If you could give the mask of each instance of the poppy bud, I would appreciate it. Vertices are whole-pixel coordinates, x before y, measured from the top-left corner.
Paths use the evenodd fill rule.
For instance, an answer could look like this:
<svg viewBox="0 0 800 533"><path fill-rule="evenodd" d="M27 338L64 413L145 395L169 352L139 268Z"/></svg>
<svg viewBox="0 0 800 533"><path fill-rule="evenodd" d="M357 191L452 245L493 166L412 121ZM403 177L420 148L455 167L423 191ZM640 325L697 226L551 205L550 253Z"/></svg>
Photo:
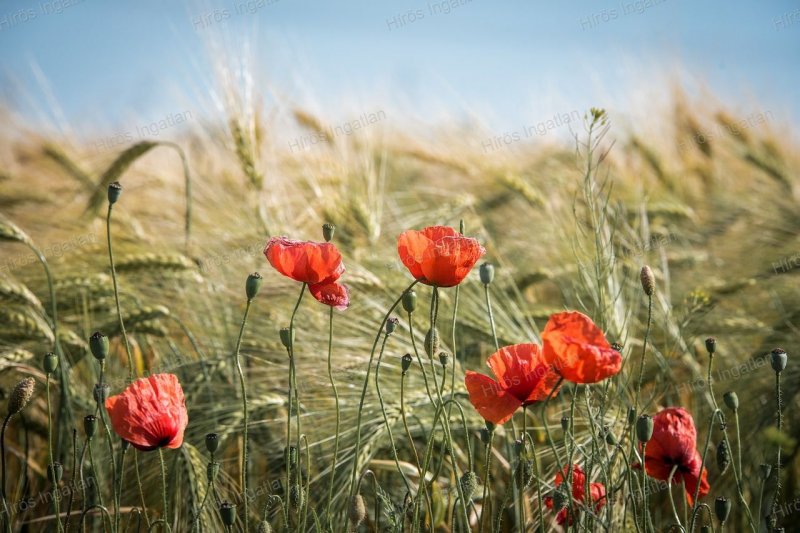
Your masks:
<svg viewBox="0 0 800 533"><path fill-rule="evenodd" d="M105 359L109 350L109 342L107 337L97 330L89 337L89 344L91 352L97 361L101 361Z"/></svg>
<svg viewBox="0 0 800 533"><path fill-rule="evenodd" d="M461 486L461 490L464 494L464 500L467 501L471 500L473 495L478 487L478 478L472 470L463 473L460 480Z"/></svg>
<svg viewBox="0 0 800 533"><path fill-rule="evenodd" d="M653 272L649 266L644 265L641 270L640 276L642 288L647 296L652 296L654 292L655 288L655 278Z"/></svg>
<svg viewBox="0 0 800 533"><path fill-rule="evenodd" d="M772 469L772 465L770 464L763 463L759 465L760 475L761 473L762 480L766 480L770 477Z"/></svg>
<svg viewBox="0 0 800 533"><path fill-rule="evenodd" d="M569 427L570 420L569 417L565 416L563 417L562 417L560 422L563 431L568 431Z"/></svg>
<svg viewBox="0 0 800 533"><path fill-rule="evenodd" d="M715 503L714 507L716 516L720 523L725 523L729 516L731 509L731 502L727 497L720 496L715 499Z"/></svg>
<svg viewBox="0 0 800 533"><path fill-rule="evenodd" d="M392 317L387 320L387 321L385 325L385 331L386 335L389 335L393 333L396 329L399 323L399 319L396 317Z"/></svg>
<svg viewBox="0 0 800 533"><path fill-rule="evenodd" d="M30 401L35 390L35 380L31 377L27 377L18 383L10 394L8 405L8 415L12 416L20 412Z"/></svg>
<svg viewBox="0 0 800 533"><path fill-rule="evenodd" d="M716 451L716 458L717 464L720 474L723 474L727 469L730 463L730 451L724 438L718 445Z"/></svg>
<svg viewBox="0 0 800 533"><path fill-rule="evenodd" d="M285 328L281 328L279 333L280 337L282 343L285 348L289 349L293 346L294 338L294 332L290 328L286 327Z"/></svg>
<svg viewBox="0 0 800 533"><path fill-rule="evenodd" d="M93 415L86 415L84 418L84 430L87 438L90 439L95 435L97 426L97 418Z"/></svg>
<svg viewBox="0 0 800 533"><path fill-rule="evenodd" d="M257 271L247 276L246 285L246 295L248 300L253 300L259 291L263 282L263 278Z"/></svg>
<svg viewBox="0 0 800 533"><path fill-rule="evenodd" d="M449 354L446 352L442 351L440 352L439 353L439 360L443 367L447 367L447 366L449 359Z"/></svg>
<svg viewBox="0 0 800 533"><path fill-rule="evenodd" d="M638 417L636 424L636 434L639 442L645 443L649 441L653 435L654 425L652 417L646 414Z"/></svg>
<svg viewBox="0 0 800 533"><path fill-rule="evenodd" d="M43 359L43 369L46 374L50 374L54 373L57 368L58 364L58 357L53 352L48 352Z"/></svg>
<svg viewBox="0 0 800 533"><path fill-rule="evenodd" d="M413 359L412 361L412 356L408 353L407 353L403 355L401 362L401 367L403 375L405 375L411 366Z"/></svg>
<svg viewBox="0 0 800 533"><path fill-rule="evenodd" d="M479 274L481 282L485 285L490 285L493 281L495 273L495 269L493 264L489 263L482 263L479 268Z"/></svg>
<svg viewBox="0 0 800 533"><path fill-rule="evenodd" d="M259 533L272 533L272 529L269 523L265 520L259 524L257 531Z"/></svg>
<svg viewBox="0 0 800 533"><path fill-rule="evenodd" d="M326 242L330 242L334 235L336 227L333 223L325 223L322 227L323 238Z"/></svg>
<svg viewBox="0 0 800 533"><path fill-rule="evenodd" d="M103 383L99 383L95 385L93 393L94 398L97 403L104 403L108 397L110 393L110 388L108 384Z"/></svg>
<svg viewBox="0 0 800 533"><path fill-rule="evenodd" d="M352 499L348 511L348 517L354 529L358 527L365 519L367 514L365 501L361 494L356 494Z"/></svg>
<svg viewBox="0 0 800 533"><path fill-rule="evenodd" d="M122 192L122 188L121 184L117 181L116 181L109 184L107 192L109 204L113 205L117 202Z"/></svg>
<svg viewBox="0 0 800 533"><path fill-rule="evenodd" d="M290 491L290 501L292 506L298 509L302 507L304 502L305 493L303 488L298 484L292 484Z"/></svg>
<svg viewBox="0 0 800 533"><path fill-rule="evenodd" d="M713 337L708 337L705 341L705 345L708 353L711 355L715 354L716 348L716 339Z"/></svg>
<svg viewBox="0 0 800 533"><path fill-rule="evenodd" d="M425 341L425 350L428 356L428 357L432 358L434 354L438 353L440 344L438 331L434 328L428 330L426 334Z"/></svg>
<svg viewBox="0 0 800 533"><path fill-rule="evenodd" d="M52 484L56 484L62 479L63 473L63 468L62 464L58 462L55 462L48 465L48 476Z"/></svg>
<svg viewBox="0 0 800 533"><path fill-rule="evenodd" d="M629 407L627 416L627 420L629 425L633 425L635 423L636 419L636 411L634 407Z"/></svg>
<svg viewBox="0 0 800 533"><path fill-rule="evenodd" d="M223 524L227 526L231 526L235 523L236 517L236 506L226 501L221 504L219 510L220 514Z"/></svg>
<svg viewBox="0 0 800 533"><path fill-rule="evenodd" d="M212 461L207 464L207 481L210 483L216 480L219 470L220 466L218 462Z"/></svg>
<svg viewBox="0 0 800 533"><path fill-rule="evenodd" d="M771 351L771 365L773 369L777 373L781 372L786 368L788 358L787 354L782 348L777 348Z"/></svg>
<svg viewBox="0 0 800 533"><path fill-rule="evenodd" d="M411 313L415 310L417 301L417 296L415 291L411 290L406 292L402 295L402 304L403 308L407 313Z"/></svg>
<svg viewBox="0 0 800 533"><path fill-rule="evenodd" d="M216 433L210 433L205 436L205 444L208 451L212 455L216 452L219 447L219 435Z"/></svg>
<svg viewBox="0 0 800 533"><path fill-rule="evenodd" d="M735 391L729 391L724 394L723 399L727 407L733 411L737 411L739 407L739 401L738 396Z"/></svg>

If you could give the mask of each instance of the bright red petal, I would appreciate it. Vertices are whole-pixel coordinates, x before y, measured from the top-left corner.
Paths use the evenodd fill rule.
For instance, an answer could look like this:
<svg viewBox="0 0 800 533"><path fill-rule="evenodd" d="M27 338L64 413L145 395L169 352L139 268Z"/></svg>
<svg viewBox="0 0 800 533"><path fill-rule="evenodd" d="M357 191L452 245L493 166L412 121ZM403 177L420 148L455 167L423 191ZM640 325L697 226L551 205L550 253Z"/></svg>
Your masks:
<svg viewBox="0 0 800 533"><path fill-rule="evenodd" d="M470 401L481 416L486 420L498 425L502 424L509 420L517 409L521 406L522 402L504 390L499 383L485 375L468 370L465 374L465 384L469 394Z"/></svg>

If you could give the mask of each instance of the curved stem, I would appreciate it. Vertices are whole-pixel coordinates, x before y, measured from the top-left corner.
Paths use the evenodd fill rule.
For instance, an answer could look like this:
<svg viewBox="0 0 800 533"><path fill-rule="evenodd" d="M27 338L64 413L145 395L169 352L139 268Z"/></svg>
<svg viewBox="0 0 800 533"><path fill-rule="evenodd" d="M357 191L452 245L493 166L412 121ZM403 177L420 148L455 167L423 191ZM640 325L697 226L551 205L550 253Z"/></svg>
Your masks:
<svg viewBox="0 0 800 533"><path fill-rule="evenodd" d="M252 299L248 298L235 348L234 358L240 383L240 389L242 397L243 421L243 449L241 467L241 482L244 506L244 527L245 531L249 531L249 515L248 502L249 498L248 487L248 417L247 390L245 377L242 367L240 357L240 350L247 319L250 309L252 303Z"/></svg>

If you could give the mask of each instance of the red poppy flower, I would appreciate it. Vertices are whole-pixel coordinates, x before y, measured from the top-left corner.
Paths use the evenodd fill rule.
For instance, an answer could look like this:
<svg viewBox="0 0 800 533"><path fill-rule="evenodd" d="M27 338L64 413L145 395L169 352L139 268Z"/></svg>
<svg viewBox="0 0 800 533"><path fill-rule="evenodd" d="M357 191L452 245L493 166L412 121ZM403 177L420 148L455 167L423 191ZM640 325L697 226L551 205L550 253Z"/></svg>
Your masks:
<svg viewBox="0 0 800 533"><path fill-rule="evenodd" d="M188 418L183 391L177 377L173 374L154 374L146 378L138 379L129 385L121 394L109 397L105 403L114 431L138 449L148 451L163 447L176 448L182 446L184 431L188 423Z"/></svg>
<svg viewBox="0 0 800 533"><path fill-rule="evenodd" d="M586 497L586 475L578 465L573 465L572 470L572 496L574 500L581 503L585 503ZM596 483L592 482L589 486L590 492L590 500L594 505L594 512L597 513L603 508L606 503L606 491L605 486L601 483ZM554 484L557 488L563 483L567 473L568 468L566 465L563 472L556 473ZM568 508L564 508L558 511L556 519L559 524L563 525L567 520ZM554 504L552 496L546 496L543 501L549 509L553 509ZM570 518L569 525L572 525L572 518Z"/></svg>
<svg viewBox="0 0 800 533"><path fill-rule="evenodd" d="M519 407L546 399L560 378L543 359L538 344L517 344L504 347L490 356L486 362L496 377L497 381L481 373L469 371L465 375L465 382L471 402L480 415L485 419L496 424L502 424L509 420Z"/></svg>
<svg viewBox="0 0 800 533"><path fill-rule="evenodd" d="M398 237L398 253L402 262L408 269L414 278L428 285L443 287L451 287L459 284L466 276L481 257L485 254L485 250L476 239L466 237L452 228L444 226L425 227L422 231L407 230Z"/></svg>
<svg viewBox="0 0 800 533"><path fill-rule="evenodd" d="M345 270L341 255L335 245L328 243L320 243L308 241L297 241L282 237L272 237L265 247L264 254L271 265L280 273L296 281L311 285L329 283L337 280Z"/></svg>
<svg viewBox="0 0 800 533"><path fill-rule="evenodd" d="M349 305L349 292L347 286L334 282L329 283L310 285L309 290L315 299L324 304L341 311L347 309Z"/></svg>
<svg viewBox="0 0 800 533"><path fill-rule="evenodd" d="M662 410L653 417L654 430L651 440L647 442L645 450L645 463L647 474L657 480L667 481L673 467L678 465L672 479L675 484L685 483L687 500L690 506L694 504L694 495L699 483L700 487L699 496L702 497L709 493L710 486L707 480L707 469L700 470L702 458L696 447L697 432L691 415L685 409L678 407L670 407ZM641 464L635 466L641 469Z"/></svg>
<svg viewBox="0 0 800 533"><path fill-rule="evenodd" d="M620 371L622 364L622 357L608 342L600 329L585 315L579 312L562 312L551 316L542 333L543 353L545 360L553 366L556 372L569 381L583 384L596 383L616 374Z"/></svg>

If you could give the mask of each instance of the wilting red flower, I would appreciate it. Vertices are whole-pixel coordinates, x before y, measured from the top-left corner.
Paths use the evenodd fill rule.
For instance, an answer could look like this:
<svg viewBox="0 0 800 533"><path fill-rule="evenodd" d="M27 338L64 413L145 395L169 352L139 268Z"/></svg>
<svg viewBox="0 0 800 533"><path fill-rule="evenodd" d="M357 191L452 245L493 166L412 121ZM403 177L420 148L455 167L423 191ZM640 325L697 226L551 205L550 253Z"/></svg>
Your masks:
<svg viewBox="0 0 800 533"><path fill-rule="evenodd" d="M468 370L465 375L465 382L471 402L480 415L485 419L496 424L502 424L509 420L519 407L546 399L560 378L543 359L538 344L518 344L504 347L490 356L486 362L496 377L497 381L483 374Z"/></svg>
<svg viewBox="0 0 800 533"><path fill-rule="evenodd" d="M177 377L173 374L163 373L135 380L121 394L109 397L105 402L114 432L140 450L148 451L163 447L176 448L182 446L184 431L188 423L188 418L183 391Z"/></svg>
<svg viewBox="0 0 800 533"><path fill-rule="evenodd" d="M309 289L311 293L319 302L341 311L347 309L349 305L349 292L347 286L334 282L329 283L310 285Z"/></svg>
<svg viewBox="0 0 800 533"><path fill-rule="evenodd" d="M296 281L311 285L320 284L326 284L337 280L345 270L341 255L335 245L328 243L320 243L308 241L297 241L282 237L273 237L268 242L263 253L271 265L280 273Z"/></svg>
<svg viewBox="0 0 800 533"><path fill-rule="evenodd" d="M645 450L645 463L647 474L657 480L668 481L672 467L678 465L672 479L675 484L685 483L687 500L690 506L694 504L694 494L699 482L700 488L698 496L702 497L709 493L710 486L707 480L707 469L700 470L702 458L696 447L697 432L692 416L685 409L678 407L670 407L662 410L653 417L654 430L651 440L647 442ZM641 464L635 466L641 469Z"/></svg>
<svg viewBox="0 0 800 533"><path fill-rule="evenodd" d="M581 503L585 503L586 497L586 476L582 469L577 465L573 465L572 470L572 496L574 500ZM589 486L590 492L590 500L594 505L594 512L597 513L603 508L606 503L606 491L605 486L601 483L596 483L592 482ZM562 471L556 474L554 483L556 488L564 482L568 469L566 465ZM556 519L559 524L564 524L567 520L568 508L564 508L558 511ZM547 507L551 509L554 507L553 496L546 496L543 501ZM572 525L573 521L571 517L569 525Z"/></svg>
<svg viewBox="0 0 800 533"><path fill-rule="evenodd" d="M466 237L452 228L444 226L431 226L418 231L409 229L398 237L398 253L402 262L408 269L414 278L425 284L440 287L451 287L459 284L466 276L481 257L485 254L485 250L476 239Z"/></svg>
<svg viewBox="0 0 800 533"><path fill-rule="evenodd" d="M622 358L618 351L614 350L608 342L600 329L585 315L579 312L563 312L552 315L548 321L542 334L543 354L546 361L554 367L555 371L568 381L584 384L596 383L616 374L621 370Z"/></svg>

